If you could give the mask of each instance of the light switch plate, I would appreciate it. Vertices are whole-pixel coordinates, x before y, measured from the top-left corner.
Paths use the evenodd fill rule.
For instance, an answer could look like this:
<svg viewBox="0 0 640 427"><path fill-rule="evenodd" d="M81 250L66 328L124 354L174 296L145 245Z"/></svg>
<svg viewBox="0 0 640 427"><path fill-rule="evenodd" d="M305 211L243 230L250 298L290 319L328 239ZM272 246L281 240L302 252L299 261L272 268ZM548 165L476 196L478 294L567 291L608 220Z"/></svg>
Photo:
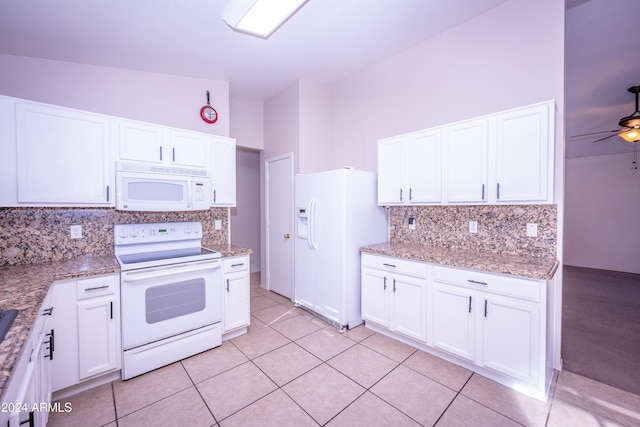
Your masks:
<svg viewBox="0 0 640 427"><path fill-rule="evenodd" d="M221 220L215 220L214 222L215 230L221 230Z"/></svg>
<svg viewBox="0 0 640 427"><path fill-rule="evenodd" d="M527 223L526 228L526 235L529 237L537 237L538 235L538 230L537 223Z"/></svg>
<svg viewBox="0 0 640 427"><path fill-rule="evenodd" d="M477 221L469 221L469 232L472 233L477 233Z"/></svg>

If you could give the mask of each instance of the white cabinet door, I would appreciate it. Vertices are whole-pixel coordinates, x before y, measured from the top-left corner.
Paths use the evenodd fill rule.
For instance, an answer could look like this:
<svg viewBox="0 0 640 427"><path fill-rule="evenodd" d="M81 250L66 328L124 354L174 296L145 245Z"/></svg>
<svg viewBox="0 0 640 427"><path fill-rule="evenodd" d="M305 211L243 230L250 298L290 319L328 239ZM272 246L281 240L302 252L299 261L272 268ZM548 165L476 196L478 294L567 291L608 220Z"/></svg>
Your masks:
<svg viewBox="0 0 640 427"><path fill-rule="evenodd" d="M224 319L223 332L227 332L234 329L248 326L250 321L250 288L248 271L240 272L226 274L224 278L223 288L224 296Z"/></svg>
<svg viewBox="0 0 640 427"><path fill-rule="evenodd" d="M110 119L99 115L50 106L18 102L16 106L17 182L17 204L39 205L112 206L110 147Z"/></svg>
<svg viewBox="0 0 640 427"><path fill-rule="evenodd" d="M378 205L390 205L403 204L408 196L405 192L404 149L404 136L386 139L379 141L378 146Z"/></svg>
<svg viewBox="0 0 640 427"><path fill-rule="evenodd" d="M484 302L483 347L483 365L487 367L535 385L539 383L541 374L540 369L541 346L540 331L540 309L538 305L518 301L513 299L486 294Z"/></svg>
<svg viewBox="0 0 640 427"><path fill-rule="evenodd" d="M209 164L211 137L205 134L176 129L169 129L170 153L170 164L185 166L192 166L206 168Z"/></svg>
<svg viewBox="0 0 640 427"><path fill-rule="evenodd" d="M478 203L487 201L488 165L488 119L479 119L460 123L446 127L447 165L447 201L458 203Z"/></svg>
<svg viewBox="0 0 640 427"><path fill-rule="evenodd" d="M476 303L477 297L476 293L468 289L437 283L433 284L433 346L471 361L475 361L476 321Z"/></svg>
<svg viewBox="0 0 640 427"><path fill-rule="evenodd" d="M402 334L421 341L426 342L427 338L427 284L426 280L397 274L392 278L393 306L391 311L392 315L392 329Z"/></svg>
<svg viewBox="0 0 640 427"><path fill-rule="evenodd" d="M50 323L50 327L54 330L55 348L54 356L52 362L52 390L55 392L79 383L78 368L78 333L76 285L76 280L56 281L51 288L54 309Z"/></svg>
<svg viewBox="0 0 640 427"><path fill-rule="evenodd" d="M550 109L554 107L548 103L496 115L496 202L543 202L548 200L550 191L549 184L553 171L553 153L549 153L550 129Z"/></svg>
<svg viewBox="0 0 640 427"><path fill-rule="evenodd" d="M79 375L80 380L117 368L118 351L116 329L116 320L114 314L114 297L105 297L103 298L95 298L79 301L77 306L79 345L78 349Z"/></svg>
<svg viewBox="0 0 640 427"><path fill-rule="evenodd" d="M442 130L439 128L432 130L414 133L407 136L406 145L406 168L408 187L409 185L408 203L412 204L433 203L438 203L442 201Z"/></svg>
<svg viewBox="0 0 640 427"><path fill-rule="evenodd" d="M119 120L119 159L123 161L136 161L161 164L166 159L169 154L163 146L165 145L164 132L163 128L159 126L140 122Z"/></svg>
<svg viewBox="0 0 640 427"><path fill-rule="evenodd" d="M392 284L388 280L384 272L375 269L363 268L361 282L362 314L363 320L370 321L387 328L390 326L389 317L389 291L388 286Z"/></svg>
<svg viewBox="0 0 640 427"><path fill-rule="evenodd" d="M236 206L236 143L233 139L214 136L213 141L212 180L212 194L211 198L213 206Z"/></svg>

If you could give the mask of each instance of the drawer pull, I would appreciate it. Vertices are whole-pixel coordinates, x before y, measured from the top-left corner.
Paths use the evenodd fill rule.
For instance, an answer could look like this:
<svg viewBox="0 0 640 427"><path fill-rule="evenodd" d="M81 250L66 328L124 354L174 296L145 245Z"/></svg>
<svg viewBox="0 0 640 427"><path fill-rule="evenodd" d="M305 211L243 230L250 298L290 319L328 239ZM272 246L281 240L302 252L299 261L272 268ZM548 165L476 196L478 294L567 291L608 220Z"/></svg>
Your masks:
<svg viewBox="0 0 640 427"><path fill-rule="evenodd" d="M472 296L469 296L469 301L468 312L471 313L472 307Z"/></svg>
<svg viewBox="0 0 640 427"><path fill-rule="evenodd" d="M383 283L383 289L386 290L387 286L387 279L385 275Z"/></svg>
<svg viewBox="0 0 640 427"><path fill-rule="evenodd" d="M232 267L237 267L244 266L244 263L241 263L237 264L232 264L231 267L234 268Z"/></svg>
<svg viewBox="0 0 640 427"><path fill-rule="evenodd" d="M228 294L229 291L229 279L226 279L226 290Z"/></svg>
<svg viewBox="0 0 640 427"><path fill-rule="evenodd" d="M105 289L109 287L109 285L105 285L101 286L85 288L85 292L89 291L93 291L98 290Z"/></svg>
<svg viewBox="0 0 640 427"><path fill-rule="evenodd" d="M395 294L396 290L396 280L394 277L393 282L393 291Z"/></svg>
<svg viewBox="0 0 640 427"><path fill-rule="evenodd" d="M484 316L486 319L487 315L487 310L488 300L485 299L484 310Z"/></svg>
<svg viewBox="0 0 640 427"><path fill-rule="evenodd" d="M42 315L52 315L53 307L49 307L51 308L44 309Z"/></svg>
<svg viewBox="0 0 640 427"><path fill-rule="evenodd" d="M383 266L389 267L396 268L396 265L385 263L383 263Z"/></svg>
<svg viewBox="0 0 640 427"><path fill-rule="evenodd" d="M485 282L477 281L476 280L468 279L469 284L470 283L486 286L489 285Z"/></svg>

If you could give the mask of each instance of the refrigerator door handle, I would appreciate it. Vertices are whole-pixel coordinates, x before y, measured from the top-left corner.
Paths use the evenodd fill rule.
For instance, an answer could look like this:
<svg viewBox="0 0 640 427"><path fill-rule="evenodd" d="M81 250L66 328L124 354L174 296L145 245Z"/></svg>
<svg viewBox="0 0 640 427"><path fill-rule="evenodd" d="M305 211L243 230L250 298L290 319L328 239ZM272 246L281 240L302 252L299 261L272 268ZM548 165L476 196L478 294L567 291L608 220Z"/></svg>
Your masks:
<svg viewBox="0 0 640 427"><path fill-rule="evenodd" d="M309 213L309 220L308 241L309 245L312 249L317 250L317 244L315 240L315 216L317 200L316 198L312 198L310 202Z"/></svg>

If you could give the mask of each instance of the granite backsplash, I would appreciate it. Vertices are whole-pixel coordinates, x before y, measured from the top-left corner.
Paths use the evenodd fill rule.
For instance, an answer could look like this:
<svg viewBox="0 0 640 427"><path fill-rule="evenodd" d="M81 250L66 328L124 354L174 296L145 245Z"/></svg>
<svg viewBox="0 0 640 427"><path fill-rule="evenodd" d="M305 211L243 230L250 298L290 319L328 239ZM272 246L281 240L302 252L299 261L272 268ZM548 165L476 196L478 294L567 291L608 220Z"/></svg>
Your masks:
<svg viewBox="0 0 640 427"><path fill-rule="evenodd" d="M495 253L541 257L556 257L557 237L557 205L502 205L480 206L422 206L390 207L390 243L405 243L443 247L450 249L474 250ZM526 233L526 223L535 223L538 227L538 237L528 237ZM477 221L477 233L469 233L469 221ZM411 217L415 219L415 230L409 230L408 224Z"/></svg>
<svg viewBox="0 0 640 427"><path fill-rule="evenodd" d="M128 212L118 211L112 208L0 208L0 266L33 264L42 262L66 260L87 256L103 256L113 255L113 226L117 224L192 221L202 222L203 230L203 246L214 245L225 245L229 243L229 208L212 208L206 211L178 212ZM81 225L83 237L79 239L70 239L70 225ZM221 220L222 226L220 230L215 230L214 220Z"/></svg>

